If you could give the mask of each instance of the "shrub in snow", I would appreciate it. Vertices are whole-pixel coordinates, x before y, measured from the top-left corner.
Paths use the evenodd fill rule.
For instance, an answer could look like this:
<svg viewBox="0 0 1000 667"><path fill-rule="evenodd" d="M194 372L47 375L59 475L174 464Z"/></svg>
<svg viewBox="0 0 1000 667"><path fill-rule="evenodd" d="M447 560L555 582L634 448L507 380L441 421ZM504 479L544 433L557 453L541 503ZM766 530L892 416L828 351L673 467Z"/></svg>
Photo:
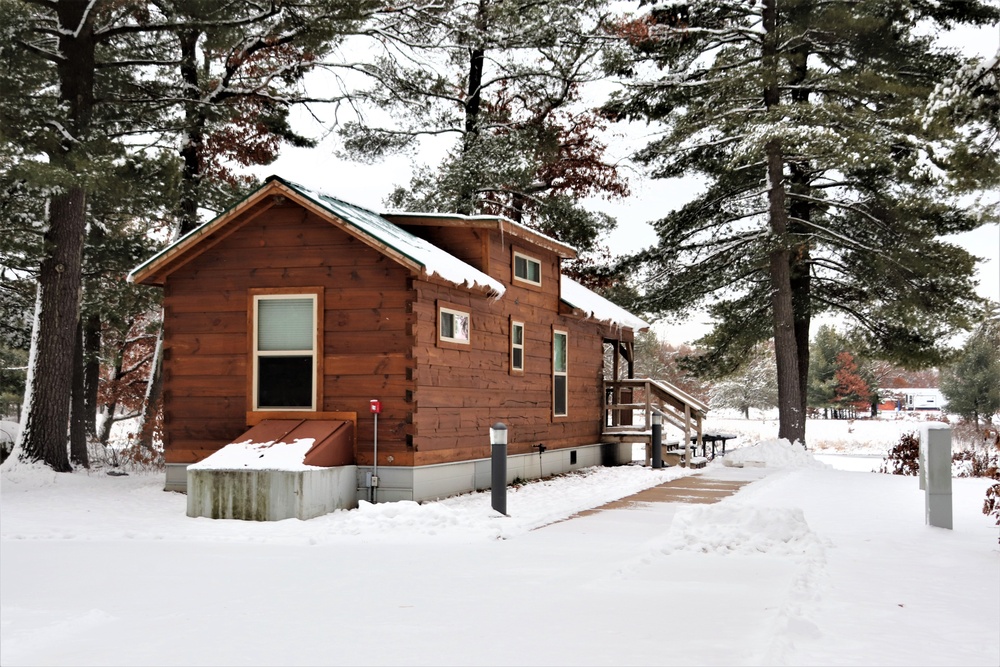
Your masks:
<svg viewBox="0 0 1000 667"><path fill-rule="evenodd" d="M919 453L919 440L914 431L902 435L898 444L889 451L878 472L882 473L900 475L917 475L919 471L918 457Z"/></svg>
<svg viewBox="0 0 1000 667"><path fill-rule="evenodd" d="M983 509L984 514L995 517L997 526L1000 526L1000 464L998 464L998 458L1000 458L1000 429L987 430L987 435L990 439L992 454L985 476L991 477L996 483L987 489Z"/></svg>

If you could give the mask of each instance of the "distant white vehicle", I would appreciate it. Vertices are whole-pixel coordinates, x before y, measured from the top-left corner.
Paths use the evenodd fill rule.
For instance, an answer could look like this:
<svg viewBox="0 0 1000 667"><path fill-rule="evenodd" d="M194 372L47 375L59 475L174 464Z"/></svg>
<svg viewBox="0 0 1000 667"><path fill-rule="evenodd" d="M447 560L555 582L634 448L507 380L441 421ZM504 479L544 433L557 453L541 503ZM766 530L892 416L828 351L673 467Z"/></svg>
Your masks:
<svg viewBox="0 0 1000 667"><path fill-rule="evenodd" d="M879 391L884 398L880 407L882 410L891 409L887 404L894 402L896 411L939 411L945 409L946 401L938 388L890 388Z"/></svg>

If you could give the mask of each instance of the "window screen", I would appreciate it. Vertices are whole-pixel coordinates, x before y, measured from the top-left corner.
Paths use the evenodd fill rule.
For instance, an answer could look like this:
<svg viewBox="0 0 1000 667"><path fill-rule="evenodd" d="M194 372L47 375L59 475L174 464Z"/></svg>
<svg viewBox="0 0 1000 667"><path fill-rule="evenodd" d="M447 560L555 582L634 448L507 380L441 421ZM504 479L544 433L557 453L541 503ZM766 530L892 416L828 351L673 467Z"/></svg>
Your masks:
<svg viewBox="0 0 1000 667"><path fill-rule="evenodd" d="M290 298L288 299L262 299L258 301L257 330L258 331L258 351L277 351L312 350L315 332L313 321L314 301L309 298Z"/></svg>

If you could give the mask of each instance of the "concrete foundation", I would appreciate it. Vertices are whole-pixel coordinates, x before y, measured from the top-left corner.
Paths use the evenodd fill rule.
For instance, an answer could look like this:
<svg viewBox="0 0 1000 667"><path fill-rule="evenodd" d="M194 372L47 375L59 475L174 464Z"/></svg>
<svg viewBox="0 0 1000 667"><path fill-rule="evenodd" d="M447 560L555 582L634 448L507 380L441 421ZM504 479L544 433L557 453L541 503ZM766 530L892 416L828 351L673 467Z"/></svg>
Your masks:
<svg viewBox="0 0 1000 667"><path fill-rule="evenodd" d="M308 519L330 513L337 509L349 509L357 506L356 487L357 469L354 465L291 471L263 470L187 470L187 516L262 521L275 521L291 518Z"/></svg>
<svg viewBox="0 0 1000 667"><path fill-rule="evenodd" d="M365 484L370 467L343 466L312 471L281 472L267 471L187 471L187 465L167 464L165 491L188 492L188 515L218 518L245 518L253 520L276 520L293 517L303 519L327 513L336 509L356 507L359 500L369 500L371 491ZM491 487L490 459L477 460L418 467L379 466L378 502L433 500L476 490L485 490ZM625 464L632 460L632 443L610 443L560 449L537 453L509 456L507 460L507 482L536 479L591 466Z"/></svg>

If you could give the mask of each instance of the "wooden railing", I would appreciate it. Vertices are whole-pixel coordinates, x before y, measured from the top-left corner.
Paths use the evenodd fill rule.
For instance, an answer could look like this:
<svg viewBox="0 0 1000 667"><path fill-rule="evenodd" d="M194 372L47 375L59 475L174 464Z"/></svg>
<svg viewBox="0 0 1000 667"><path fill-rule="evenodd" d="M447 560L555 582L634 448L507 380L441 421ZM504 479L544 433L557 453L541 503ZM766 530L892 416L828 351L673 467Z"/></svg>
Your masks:
<svg viewBox="0 0 1000 667"><path fill-rule="evenodd" d="M708 410L705 404L668 383L645 378L604 382L605 394L604 429L605 434L645 432L652 428L652 414L657 413L662 415L664 423L681 429L686 440L692 434L697 435L697 443L701 442L702 422ZM641 410L642 422L637 424L635 417Z"/></svg>

